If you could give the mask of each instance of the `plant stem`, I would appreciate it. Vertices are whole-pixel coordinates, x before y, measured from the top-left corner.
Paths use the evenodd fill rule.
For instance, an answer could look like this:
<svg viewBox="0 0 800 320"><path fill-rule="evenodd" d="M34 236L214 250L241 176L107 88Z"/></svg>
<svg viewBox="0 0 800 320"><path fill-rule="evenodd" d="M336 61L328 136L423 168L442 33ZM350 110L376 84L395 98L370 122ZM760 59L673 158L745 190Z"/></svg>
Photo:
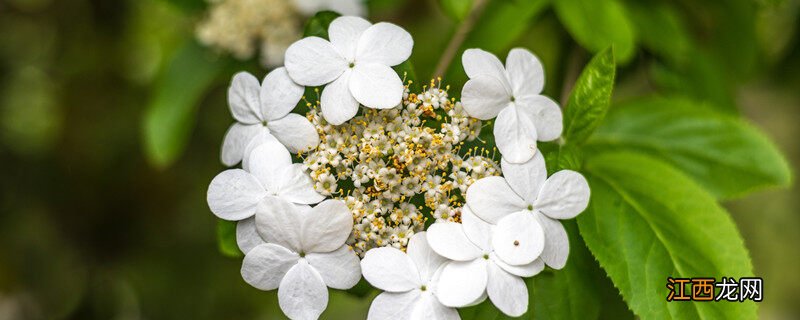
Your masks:
<svg viewBox="0 0 800 320"><path fill-rule="evenodd" d="M472 29L488 3L488 0L475 0L471 9L466 18L461 23L453 36L449 42L438 63L432 78L443 76L453 59L459 49Z"/></svg>

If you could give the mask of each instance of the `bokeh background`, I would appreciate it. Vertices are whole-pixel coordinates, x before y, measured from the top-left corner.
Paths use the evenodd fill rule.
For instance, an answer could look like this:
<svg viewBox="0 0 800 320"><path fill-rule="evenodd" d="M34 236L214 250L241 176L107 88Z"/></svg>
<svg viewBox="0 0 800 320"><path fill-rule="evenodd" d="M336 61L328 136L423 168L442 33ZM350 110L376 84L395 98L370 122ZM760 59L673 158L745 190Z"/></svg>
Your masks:
<svg viewBox="0 0 800 320"><path fill-rule="evenodd" d="M223 168L218 155L224 133L231 121L224 93L229 77L240 68L262 76L267 72L254 61L225 63L224 70L200 93L185 122L186 144L168 164L148 154L145 119L158 94L181 95L184 86L165 86L163 73L174 63L176 53L193 41L195 25L207 15L205 3L189 0L0 0L0 293L0 319L281 319L274 292L260 292L243 282L239 274L240 260L221 255L217 242L217 220L206 207L205 194L208 183ZM794 172L800 167L800 47L797 34L800 2L789 0L764 0L710 1L708 5L687 1L649 1L644 5L669 3L672 15L685 22L692 43L700 48L721 38L729 40L721 52L710 49L712 59L689 50L681 72L673 73L651 51L658 43L636 50L631 60L621 66L615 101L657 90L681 90L702 99L726 100L771 137L789 160ZM765 278L765 291L759 314L765 319L795 319L800 317L800 273L796 272L800 261L800 191L796 184L790 188L763 190L753 195L726 203L741 231L754 262L756 274ZM442 51L458 24L434 1L369 0L370 19L392 21L410 30L416 41L412 59L421 78L431 75ZM523 30L511 43L530 48L541 57L548 72L546 93L560 100L572 59L584 63L591 55L573 41L550 7L544 5L528 20L506 22ZM336 291L323 318L361 318L370 302ZM232 59L211 50L208 58L215 63ZM621 1L635 10L637 1ZM497 48L503 57L508 48ZM721 63L704 63L717 58Z"/></svg>

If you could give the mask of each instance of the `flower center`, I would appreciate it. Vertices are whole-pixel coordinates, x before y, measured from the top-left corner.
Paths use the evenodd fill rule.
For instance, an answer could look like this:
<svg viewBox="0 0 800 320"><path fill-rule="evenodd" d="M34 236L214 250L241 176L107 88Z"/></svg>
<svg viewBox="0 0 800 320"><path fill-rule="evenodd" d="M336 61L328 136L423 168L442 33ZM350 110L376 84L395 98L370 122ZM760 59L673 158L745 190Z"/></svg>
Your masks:
<svg viewBox="0 0 800 320"><path fill-rule="evenodd" d="M267 127L268 123L266 120L264 120L261 122L262 126Z"/></svg>
<svg viewBox="0 0 800 320"><path fill-rule="evenodd" d="M529 211L533 211L534 208L532 204L530 204L527 206L527 210Z"/></svg>
<svg viewBox="0 0 800 320"><path fill-rule="evenodd" d="M519 246L520 242L517 240L516 240L513 242L514 246Z"/></svg>
<svg viewBox="0 0 800 320"><path fill-rule="evenodd" d="M516 98L513 96L511 96L510 99L511 102L515 102Z"/></svg>
<svg viewBox="0 0 800 320"><path fill-rule="evenodd" d="M483 257L486 261L487 260L489 259L489 255L488 254L484 254Z"/></svg>
<svg viewBox="0 0 800 320"><path fill-rule="evenodd" d="M422 285L420 288L421 291L426 291L427 289L426 285Z"/></svg>
<svg viewBox="0 0 800 320"><path fill-rule="evenodd" d="M351 69L355 67L355 63L354 62L350 62L349 64L349 68L351 68Z"/></svg>
<svg viewBox="0 0 800 320"><path fill-rule="evenodd" d="M299 255L301 258L305 257L306 253L303 251L301 251L300 253L299 251Z"/></svg>

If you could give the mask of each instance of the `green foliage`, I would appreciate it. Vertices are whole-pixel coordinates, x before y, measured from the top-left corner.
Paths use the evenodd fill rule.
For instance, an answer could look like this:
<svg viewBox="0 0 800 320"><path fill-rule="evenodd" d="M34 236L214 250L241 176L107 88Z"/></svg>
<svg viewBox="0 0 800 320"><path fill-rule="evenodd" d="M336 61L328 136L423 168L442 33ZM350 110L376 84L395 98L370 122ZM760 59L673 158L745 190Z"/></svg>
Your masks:
<svg viewBox="0 0 800 320"><path fill-rule="evenodd" d="M473 4L473 0L438 0L439 4L443 11L449 16L457 21L461 21L466 17L470 10Z"/></svg>
<svg viewBox="0 0 800 320"><path fill-rule="evenodd" d="M307 37L314 36L326 39L328 39L328 28L331 22L341 15L337 13L332 11L321 11L317 13L307 21L304 30L303 37Z"/></svg>
<svg viewBox="0 0 800 320"><path fill-rule="evenodd" d="M687 27L674 7L662 2L629 0L625 2L625 6L628 10L629 16L636 30L638 39L645 48L670 61L680 63L692 58L689 54L693 44Z"/></svg>
<svg viewBox="0 0 800 320"><path fill-rule="evenodd" d="M208 51L195 42L190 41L177 51L159 77L155 86L155 90L144 114L143 127L143 137L146 157L152 165L161 168L171 165L184 150L194 124L195 113L200 100L226 65L225 61L212 57Z"/></svg>
<svg viewBox="0 0 800 320"><path fill-rule="evenodd" d="M728 213L718 205L712 196L687 176L665 163L649 156L625 152L601 154L587 161L586 168L592 191L592 198L589 209L578 217L580 232L589 248L613 281L634 313L643 319L684 318L714 319L727 318L755 319L758 306L752 301L741 303L704 303L700 302L670 303L666 301L666 277L728 276L736 278L753 275L752 264L742 239Z"/></svg>
<svg viewBox="0 0 800 320"><path fill-rule="evenodd" d="M415 92L419 90L421 84L420 84L416 74L414 66L410 60L406 60L406 61L398 65L393 67L395 71L406 84L409 80L413 82L410 86L410 91Z"/></svg>
<svg viewBox="0 0 800 320"><path fill-rule="evenodd" d="M667 63L668 64L655 63L651 69L651 73L654 83L661 89L666 92L689 96L702 101L710 102L709 106L719 111L731 114L738 114L738 109L733 96L732 84L725 72L724 66L704 51L695 50L690 54L691 58L681 64Z"/></svg>
<svg viewBox="0 0 800 320"><path fill-rule="evenodd" d="M683 171L717 198L730 198L765 187L789 185L791 178L789 167L783 156L764 134L741 119L716 112L695 101L674 97L650 97L629 102L612 110L603 125L594 136L592 143L597 150L617 149L636 150L665 160Z"/></svg>
<svg viewBox="0 0 800 320"><path fill-rule="evenodd" d="M564 117L564 125L563 138L571 144L578 145L584 142L600 124L608 110L613 89L616 70L614 59L614 53L611 48L607 48L595 56L583 70L570 95Z"/></svg>
<svg viewBox="0 0 800 320"><path fill-rule="evenodd" d="M236 237L237 222L223 220L219 219L216 228L218 249L223 255L234 258L239 258L243 256L243 253L239 249Z"/></svg>
<svg viewBox="0 0 800 320"><path fill-rule="evenodd" d="M454 88L459 87L465 82L466 78L461 61L461 53L468 48L479 48L497 54L501 53L510 48L513 42L528 29L529 22L546 8L550 0L509 0L507 1L493 1L489 3L462 45L457 56L452 62L445 78Z"/></svg>
<svg viewBox="0 0 800 320"><path fill-rule="evenodd" d="M202 10L208 7L208 1L202 0L158 0L160 1L168 3L173 6L187 12L194 12Z"/></svg>
<svg viewBox="0 0 800 320"><path fill-rule="evenodd" d="M585 48L593 52L598 52L613 44L616 53L615 57L618 62L627 62L633 57L636 47L634 30L624 7L618 2L614 0L603 1L589 0L562 0L554 2L555 11L561 21L576 41Z"/></svg>

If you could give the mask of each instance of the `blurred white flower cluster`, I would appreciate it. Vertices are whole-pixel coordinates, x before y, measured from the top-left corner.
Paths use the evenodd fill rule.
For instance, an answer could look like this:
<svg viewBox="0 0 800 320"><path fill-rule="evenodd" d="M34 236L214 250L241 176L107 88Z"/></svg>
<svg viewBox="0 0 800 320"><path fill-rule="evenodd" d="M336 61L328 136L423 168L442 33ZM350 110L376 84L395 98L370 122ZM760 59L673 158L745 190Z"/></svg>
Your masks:
<svg viewBox="0 0 800 320"><path fill-rule="evenodd" d="M210 8L206 19L197 26L196 33L198 40L203 44L226 52L241 60L249 59L260 51L260 62L266 66L280 66L283 62L285 50L301 36L304 18L322 10L331 10L347 15L355 15L359 16L365 14L366 8L361 0L210 0Z"/></svg>
<svg viewBox="0 0 800 320"><path fill-rule="evenodd" d="M446 90L439 87L432 81L420 94L410 93L407 86L400 106L389 109L363 109L363 114L337 126L328 123L319 110L320 102L312 103L308 118L318 131L321 141L316 149L303 155L303 162L315 183L315 190L323 195L343 199L354 214L355 226L349 242L361 256L371 248L389 246L404 250L411 236L424 229L426 219L423 212L439 221L459 221L459 208L463 205L466 189L476 180L500 173L498 164L488 156L475 150L462 150L462 142L475 139L480 132L481 121L467 116L460 103L450 99Z"/></svg>

